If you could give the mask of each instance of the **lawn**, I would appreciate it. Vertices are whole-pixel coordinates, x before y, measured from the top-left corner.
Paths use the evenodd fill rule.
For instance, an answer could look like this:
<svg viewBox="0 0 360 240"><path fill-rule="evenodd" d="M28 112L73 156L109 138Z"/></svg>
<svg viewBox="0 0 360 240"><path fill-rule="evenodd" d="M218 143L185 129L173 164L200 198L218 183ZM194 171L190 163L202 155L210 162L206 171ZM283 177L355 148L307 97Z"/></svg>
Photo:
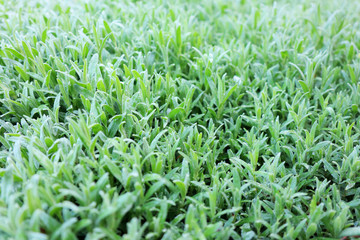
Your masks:
<svg viewBox="0 0 360 240"><path fill-rule="evenodd" d="M27 240L184 239L337 239L360 235L360 2L355 0L296 0L292 1L208 0L149 0L145 1L103 0L0 0L0 239Z"/></svg>

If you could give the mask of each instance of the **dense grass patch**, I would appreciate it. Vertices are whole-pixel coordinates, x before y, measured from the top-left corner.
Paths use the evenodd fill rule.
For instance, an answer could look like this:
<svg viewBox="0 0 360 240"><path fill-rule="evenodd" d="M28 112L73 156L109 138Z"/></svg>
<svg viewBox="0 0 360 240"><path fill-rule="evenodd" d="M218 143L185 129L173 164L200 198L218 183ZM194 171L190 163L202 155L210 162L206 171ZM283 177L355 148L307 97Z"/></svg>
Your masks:
<svg viewBox="0 0 360 240"><path fill-rule="evenodd" d="M92 1L0 0L0 239L65 239L270 239L307 239L313 237L336 238L360 234L360 107L360 3L356 1L237 1L233 0L185 1L176 0L120 1L112 0Z"/></svg>

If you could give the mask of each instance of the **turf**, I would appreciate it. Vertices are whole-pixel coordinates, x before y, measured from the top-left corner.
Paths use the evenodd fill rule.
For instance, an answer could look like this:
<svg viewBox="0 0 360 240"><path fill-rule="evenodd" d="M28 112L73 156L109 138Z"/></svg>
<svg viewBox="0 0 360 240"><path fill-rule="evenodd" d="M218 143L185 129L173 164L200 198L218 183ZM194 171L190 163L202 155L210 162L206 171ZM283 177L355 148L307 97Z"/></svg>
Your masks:
<svg viewBox="0 0 360 240"><path fill-rule="evenodd" d="M211 0L207 1L153 0L142 1L92 0L51 1L41 0L0 0L0 239L33 240L114 239L286 239L333 238L360 235L360 108L360 1L261 1Z"/></svg>

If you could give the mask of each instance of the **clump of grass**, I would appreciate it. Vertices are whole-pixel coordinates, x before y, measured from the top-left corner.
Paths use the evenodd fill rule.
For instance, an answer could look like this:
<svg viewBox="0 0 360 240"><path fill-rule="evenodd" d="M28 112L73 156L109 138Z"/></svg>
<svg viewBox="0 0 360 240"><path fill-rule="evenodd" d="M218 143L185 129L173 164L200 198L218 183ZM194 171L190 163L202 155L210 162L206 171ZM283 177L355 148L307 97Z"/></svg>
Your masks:
<svg viewBox="0 0 360 240"><path fill-rule="evenodd" d="M208 1L158 1L90 1L0 0L0 213L0 239L296 239L349 237L359 235L360 203L360 109L360 54L360 4L355 1L298 1L294 2L212 0Z"/></svg>

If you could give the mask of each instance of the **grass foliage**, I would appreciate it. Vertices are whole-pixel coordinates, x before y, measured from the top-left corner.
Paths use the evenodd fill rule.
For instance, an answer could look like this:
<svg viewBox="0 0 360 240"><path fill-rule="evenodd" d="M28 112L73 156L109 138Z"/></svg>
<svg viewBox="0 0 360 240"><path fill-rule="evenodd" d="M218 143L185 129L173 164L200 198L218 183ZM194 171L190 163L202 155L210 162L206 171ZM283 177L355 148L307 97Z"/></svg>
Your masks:
<svg viewBox="0 0 360 240"><path fill-rule="evenodd" d="M126 1L106 0L99 1L71 0L57 1L35 0L0 0L0 239L70 240L77 239L306 239L313 237L334 238L359 234L360 204L360 54L360 3L356 1L243 1L229 0L189 1L171 0Z"/></svg>

